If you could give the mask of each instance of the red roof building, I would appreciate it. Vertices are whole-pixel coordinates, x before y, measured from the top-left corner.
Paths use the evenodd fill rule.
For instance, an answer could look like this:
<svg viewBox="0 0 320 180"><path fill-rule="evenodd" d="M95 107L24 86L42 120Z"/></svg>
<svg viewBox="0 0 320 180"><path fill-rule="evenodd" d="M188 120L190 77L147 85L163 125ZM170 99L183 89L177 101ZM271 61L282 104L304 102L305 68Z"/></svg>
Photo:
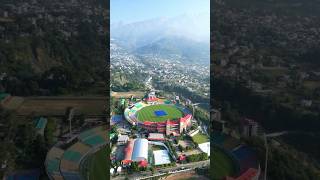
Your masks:
<svg viewBox="0 0 320 180"><path fill-rule="evenodd" d="M259 170L258 170L254 168L249 168L249 169L239 176L240 177L234 178L230 177L226 177L226 180L258 180L259 176L260 175Z"/></svg>
<svg viewBox="0 0 320 180"><path fill-rule="evenodd" d="M147 167L148 166L148 162L146 160L142 160L144 161L140 161L138 164L138 167Z"/></svg>

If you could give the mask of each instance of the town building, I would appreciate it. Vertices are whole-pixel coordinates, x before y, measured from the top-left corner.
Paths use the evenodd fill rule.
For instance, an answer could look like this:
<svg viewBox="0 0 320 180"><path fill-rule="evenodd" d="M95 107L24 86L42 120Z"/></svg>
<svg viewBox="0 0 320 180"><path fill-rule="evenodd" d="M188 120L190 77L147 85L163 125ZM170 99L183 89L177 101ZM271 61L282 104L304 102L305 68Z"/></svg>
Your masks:
<svg viewBox="0 0 320 180"><path fill-rule="evenodd" d="M119 145L123 145L127 143L129 139L129 136L127 135L119 135L117 140L117 144Z"/></svg>

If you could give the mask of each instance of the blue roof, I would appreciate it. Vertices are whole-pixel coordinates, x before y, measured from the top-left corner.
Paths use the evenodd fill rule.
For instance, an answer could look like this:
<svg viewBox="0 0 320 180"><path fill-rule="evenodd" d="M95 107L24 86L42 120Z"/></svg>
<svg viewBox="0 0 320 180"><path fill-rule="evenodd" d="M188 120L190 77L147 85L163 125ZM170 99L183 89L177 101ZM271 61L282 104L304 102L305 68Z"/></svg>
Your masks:
<svg viewBox="0 0 320 180"><path fill-rule="evenodd" d="M18 172L13 174L6 177L6 180L38 180L40 175L40 171L38 170L33 170L29 171L23 172Z"/></svg>
<svg viewBox="0 0 320 180"><path fill-rule="evenodd" d="M111 120L113 123L117 123L121 121L122 119L123 121L123 116L121 115L113 115L111 119Z"/></svg>

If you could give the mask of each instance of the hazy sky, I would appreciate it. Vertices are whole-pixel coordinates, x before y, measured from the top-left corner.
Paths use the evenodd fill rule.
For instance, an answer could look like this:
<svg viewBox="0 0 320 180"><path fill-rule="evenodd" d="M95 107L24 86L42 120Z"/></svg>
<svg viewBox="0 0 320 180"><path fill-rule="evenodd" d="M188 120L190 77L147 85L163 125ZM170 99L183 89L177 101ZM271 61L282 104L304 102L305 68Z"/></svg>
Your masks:
<svg viewBox="0 0 320 180"><path fill-rule="evenodd" d="M122 21L124 23L128 23L150 19L160 17L172 17L187 13L197 14L202 13L210 13L210 0L110 0L110 19L111 23Z"/></svg>

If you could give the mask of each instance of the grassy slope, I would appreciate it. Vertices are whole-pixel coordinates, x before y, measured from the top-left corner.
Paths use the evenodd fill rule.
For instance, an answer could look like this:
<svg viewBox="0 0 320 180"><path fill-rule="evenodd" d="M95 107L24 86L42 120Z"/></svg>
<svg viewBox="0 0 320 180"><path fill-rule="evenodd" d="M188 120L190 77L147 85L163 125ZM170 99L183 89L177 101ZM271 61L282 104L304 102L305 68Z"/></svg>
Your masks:
<svg viewBox="0 0 320 180"><path fill-rule="evenodd" d="M222 179L226 176L230 176L234 175L235 171L235 170L232 159L230 158L223 152L220 149L216 148L215 148L212 159L213 161L213 167L215 171L213 179Z"/></svg>
<svg viewBox="0 0 320 180"><path fill-rule="evenodd" d="M166 105L151 105L153 106L148 106L142 109L137 112L137 118L141 121L150 121L159 122L164 121L170 119L174 119L179 118L183 116L183 113L175 107L174 106ZM168 114L166 115L157 117L153 112L158 110L162 110L166 112Z"/></svg>
<svg viewBox="0 0 320 180"><path fill-rule="evenodd" d="M107 149L105 148L103 148L95 154L93 156L91 160L90 161L89 167L90 175L89 179L96 180L104 180L109 178L107 173L108 169L107 153Z"/></svg>
<svg viewBox="0 0 320 180"><path fill-rule="evenodd" d="M197 134L192 137L193 141L197 143L198 144L203 144L201 143L209 142L209 139L206 135L199 133Z"/></svg>

